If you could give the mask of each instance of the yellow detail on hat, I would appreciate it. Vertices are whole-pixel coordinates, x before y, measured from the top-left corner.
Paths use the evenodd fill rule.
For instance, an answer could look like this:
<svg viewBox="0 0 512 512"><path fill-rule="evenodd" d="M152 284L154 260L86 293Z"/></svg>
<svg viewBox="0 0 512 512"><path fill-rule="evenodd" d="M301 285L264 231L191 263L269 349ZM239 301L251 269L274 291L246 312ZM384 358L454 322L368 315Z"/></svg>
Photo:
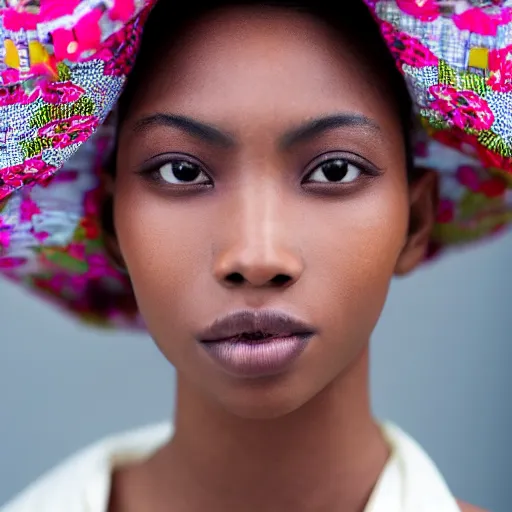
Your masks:
<svg viewBox="0 0 512 512"><path fill-rule="evenodd" d="M489 54L489 50L486 48L471 48L469 54L469 61L468 63L470 67L482 69L488 69Z"/></svg>

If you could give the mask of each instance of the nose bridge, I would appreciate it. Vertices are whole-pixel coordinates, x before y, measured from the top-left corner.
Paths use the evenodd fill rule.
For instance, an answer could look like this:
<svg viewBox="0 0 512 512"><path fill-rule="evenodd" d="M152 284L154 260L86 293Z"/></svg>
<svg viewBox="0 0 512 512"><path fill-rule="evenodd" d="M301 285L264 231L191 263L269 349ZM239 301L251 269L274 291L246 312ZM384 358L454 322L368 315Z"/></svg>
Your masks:
<svg viewBox="0 0 512 512"><path fill-rule="evenodd" d="M297 280L302 272L302 262L299 248L293 239L292 229L289 223L289 212L281 190L276 180L262 173L251 178L247 178L236 193L227 200L229 205L223 228L229 234L225 238L216 262L216 273L218 278L225 281L228 276L239 275L244 282L257 286L263 286L275 282L277 278L286 276L285 282L289 283Z"/></svg>
<svg viewBox="0 0 512 512"><path fill-rule="evenodd" d="M263 254L277 250L279 245L284 244L284 226L286 222L283 199L279 192L279 187L263 176L261 179L247 184L240 196L237 219L237 232L242 246Z"/></svg>

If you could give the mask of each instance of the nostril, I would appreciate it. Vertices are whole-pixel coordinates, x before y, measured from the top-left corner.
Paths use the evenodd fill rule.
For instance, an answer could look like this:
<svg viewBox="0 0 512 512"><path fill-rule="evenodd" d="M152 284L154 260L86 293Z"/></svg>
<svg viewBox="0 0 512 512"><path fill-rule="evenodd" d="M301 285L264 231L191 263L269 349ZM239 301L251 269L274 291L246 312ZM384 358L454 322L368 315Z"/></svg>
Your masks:
<svg viewBox="0 0 512 512"><path fill-rule="evenodd" d="M293 280L290 276L283 274L278 274L268 281L267 280L267 285L277 286L278 287L283 286L291 282ZM233 272L225 277L225 281L233 285L238 285L246 283L252 281L246 279L242 274L237 272Z"/></svg>
<svg viewBox="0 0 512 512"><path fill-rule="evenodd" d="M240 284L244 283L245 279L242 274L238 273L231 273L225 278L227 282L228 282L232 284Z"/></svg>
<svg viewBox="0 0 512 512"><path fill-rule="evenodd" d="M277 286L281 286L289 283L292 279L290 276L283 274L277 274L271 281L271 283Z"/></svg>

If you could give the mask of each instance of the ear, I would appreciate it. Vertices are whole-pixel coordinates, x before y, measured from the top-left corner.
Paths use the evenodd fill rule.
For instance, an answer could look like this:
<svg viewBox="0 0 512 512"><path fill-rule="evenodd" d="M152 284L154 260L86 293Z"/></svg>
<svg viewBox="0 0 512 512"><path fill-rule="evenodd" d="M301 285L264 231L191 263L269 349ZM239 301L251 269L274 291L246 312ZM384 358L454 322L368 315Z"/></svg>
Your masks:
<svg viewBox="0 0 512 512"><path fill-rule="evenodd" d="M116 269L123 273L127 272L125 263L120 250L116 234L114 219L114 190L113 177L107 176L103 178L102 188L103 186L104 195L101 210L101 216L100 220L101 224L104 245L109 259Z"/></svg>
<svg viewBox="0 0 512 512"><path fill-rule="evenodd" d="M410 219L408 236L395 268L395 274L398 276L403 276L409 273L422 263L426 255L430 240L431 233L436 220L439 200L438 179L438 173L429 169L417 169L415 179L409 183L410 203Z"/></svg>

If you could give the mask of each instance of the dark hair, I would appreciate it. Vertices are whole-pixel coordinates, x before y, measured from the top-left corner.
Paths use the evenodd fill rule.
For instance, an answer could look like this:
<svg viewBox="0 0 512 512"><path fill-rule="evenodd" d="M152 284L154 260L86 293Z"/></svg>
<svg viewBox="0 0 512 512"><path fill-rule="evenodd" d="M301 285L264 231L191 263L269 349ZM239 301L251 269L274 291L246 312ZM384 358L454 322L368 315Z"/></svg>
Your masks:
<svg viewBox="0 0 512 512"><path fill-rule="evenodd" d="M328 24L343 37L362 65L366 67L370 75L375 77L375 81L379 88L389 95L391 101L395 103L403 129L407 168L407 175L411 180L413 168L412 137L414 120L412 102L404 78L398 70L393 57L381 35L379 28L370 11L362 0L207 0L175 2L159 0L153 10L146 23L138 56L118 105L118 124L123 122L133 98L148 72L157 64L159 56L169 48L189 26L191 22L217 9L233 6L265 6L291 9L297 12L306 13ZM104 217L104 226L107 233L113 232L112 215L107 212L111 209L106 205L105 212L108 220ZM115 150L107 165L107 172L113 176L116 167Z"/></svg>

